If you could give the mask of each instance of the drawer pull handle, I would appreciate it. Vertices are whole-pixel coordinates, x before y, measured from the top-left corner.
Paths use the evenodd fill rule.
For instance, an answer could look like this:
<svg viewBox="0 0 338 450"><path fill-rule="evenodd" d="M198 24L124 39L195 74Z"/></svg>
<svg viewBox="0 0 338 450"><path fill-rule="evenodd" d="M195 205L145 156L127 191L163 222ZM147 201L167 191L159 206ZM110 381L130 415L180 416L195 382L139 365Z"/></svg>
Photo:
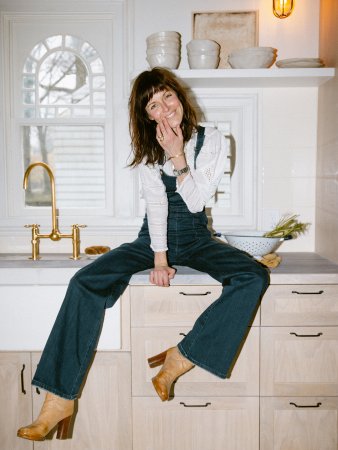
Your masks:
<svg viewBox="0 0 338 450"><path fill-rule="evenodd" d="M312 405L297 405L296 403L292 402L290 402L290 405L292 405L298 408L318 408L320 407L322 403L320 402L316 403L318 404Z"/></svg>
<svg viewBox="0 0 338 450"><path fill-rule="evenodd" d="M324 334L321 332L320 332L316 334L298 334L294 332L290 332L290 335L295 335L297 337L318 337L322 335Z"/></svg>
<svg viewBox="0 0 338 450"><path fill-rule="evenodd" d="M185 337L186 337L186 334L181 332L181 333L178 334Z"/></svg>
<svg viewBox="0 0 338 450"><path fill-rule="evenodd" d="M209 294L211 294L211 292L209 291L204 292L206 293L191 293L179 292L179 294L187 296L205 296Z"/></svg>
<svg viewBox="0 0 338 450"><path fill-rule="evenodd" d="M39 396L41 393L38 387L36 387L36 392Z"/></svg>
<svg viewBox="0 0 338 450"><path fill-rule="evenodd" d="M199 407L207 407L212 404L209 402L208 402L204 404L193 404L189 405L184 402L181 402L179 403L185 407L194 407L192 408Z"/></svg>
<svg viewBox="0 0 338 450"><path fill-rule="evenodd" d="M320 295L324 293L324 292L325 291L321 290L317 292L306 292L292 291L292 293L299 295Z"/></svg>
<svg viewBox="0 0 338 450"><path fill-rule="evenodd" d="M26 394L26 392L24 384L24 376L25 364L23 364L21 371L21 391L25 396Z"/></svg>

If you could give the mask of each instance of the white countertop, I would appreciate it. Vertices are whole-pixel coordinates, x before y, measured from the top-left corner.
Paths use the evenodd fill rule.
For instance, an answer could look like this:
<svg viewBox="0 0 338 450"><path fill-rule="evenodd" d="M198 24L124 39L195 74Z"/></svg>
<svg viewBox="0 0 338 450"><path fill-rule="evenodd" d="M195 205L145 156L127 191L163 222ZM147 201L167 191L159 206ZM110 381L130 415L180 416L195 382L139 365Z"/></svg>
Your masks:
<svg viewBox="0 0 338 450"><path fill-rule="evenodd" d="M64 284L65 276L75 272L80 268L92 262L86 255L76 261L70 259L68 255L60 254L46 255L42 255L42 259L35 261L28 259L30 255L18 254L0 254L0 284L26 284L29 278L29 284ZM326 283L333 284L338 283L338 264L335 264L315 253L307 252L298 253L286 252L277 253L282 257L282 263L276 268L271 270L271 284L282 284L286 283L293 284L302 283L311 284ZM177 266L177 274L170 284L176 285L185 284L195 284L199 285L208 284L218 284L218 282L208 275L187 267ZM143 271L132 276L130 283L132 285L144 285L149 283L148 278L149 271Z"/></svg>

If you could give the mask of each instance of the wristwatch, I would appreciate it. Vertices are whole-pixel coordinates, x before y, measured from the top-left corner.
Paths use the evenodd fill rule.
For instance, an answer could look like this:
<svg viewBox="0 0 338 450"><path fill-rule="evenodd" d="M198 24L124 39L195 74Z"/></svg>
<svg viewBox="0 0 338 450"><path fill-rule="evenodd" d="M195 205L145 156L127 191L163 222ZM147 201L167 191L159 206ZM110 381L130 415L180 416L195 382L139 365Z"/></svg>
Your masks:
<svg viewBox="0 0 338 450"><path fill-rule="evenodd" d="M178 170L174 169L173 170L174 177L175 176L177 177L183 174L188 173L190 170L190 168L188 164L187 166L183 168Z"/></svg>

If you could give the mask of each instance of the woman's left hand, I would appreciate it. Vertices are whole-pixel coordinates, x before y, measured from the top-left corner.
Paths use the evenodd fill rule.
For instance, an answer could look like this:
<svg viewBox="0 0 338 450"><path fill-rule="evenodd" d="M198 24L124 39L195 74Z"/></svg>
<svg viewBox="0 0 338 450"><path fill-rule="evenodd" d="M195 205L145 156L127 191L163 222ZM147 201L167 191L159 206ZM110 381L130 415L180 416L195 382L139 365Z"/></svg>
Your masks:
<svg viewBox="0 0 338 450"><path fill-rule="evenodd" d="M157 124L156 131L157 140L165 152L168 158L175 156L183 151L183 136L182 131L180 125L175 128L171 128L167 119L165 117L162 121Z"/></svg>
<svg viewBox="0 0 338 450"><path fill-rule="evenodd" d="M174 268L167 266L158 266L160 267L155 267L151 270L149 278L150 282L151 283L157 285L155 286L169 287L170 283L170 280L174 278L176 271Z"/></svg>

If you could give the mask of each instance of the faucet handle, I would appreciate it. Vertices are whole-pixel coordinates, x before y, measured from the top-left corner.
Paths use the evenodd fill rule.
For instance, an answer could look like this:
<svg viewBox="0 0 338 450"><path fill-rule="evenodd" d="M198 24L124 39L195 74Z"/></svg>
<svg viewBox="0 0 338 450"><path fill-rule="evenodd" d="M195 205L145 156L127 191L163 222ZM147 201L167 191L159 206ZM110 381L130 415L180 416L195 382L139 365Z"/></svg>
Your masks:
<svg viewBox="0 0 338 450"><path fill-rule="evenodd" d="M38 224L27 224L23 226L26 228L36 228L41 226Z"/></svg>

